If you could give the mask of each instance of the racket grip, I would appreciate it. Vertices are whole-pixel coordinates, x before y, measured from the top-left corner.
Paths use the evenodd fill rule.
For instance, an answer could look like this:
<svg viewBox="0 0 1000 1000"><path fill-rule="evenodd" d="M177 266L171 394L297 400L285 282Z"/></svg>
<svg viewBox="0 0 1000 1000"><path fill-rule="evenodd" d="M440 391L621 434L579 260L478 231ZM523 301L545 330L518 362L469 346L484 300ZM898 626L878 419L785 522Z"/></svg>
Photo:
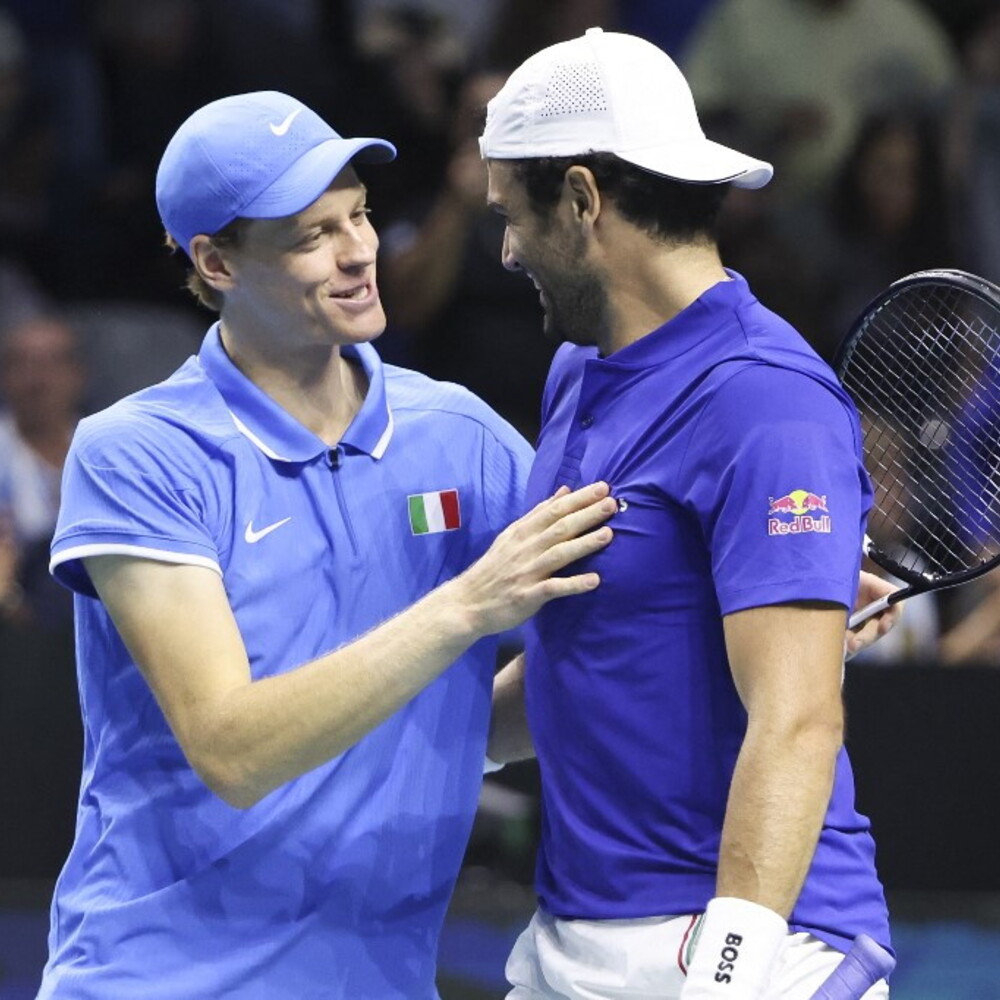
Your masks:
<svg viewBox="0 0 1000 1000"><path fill-rule="evenodd" d="M861 934L854 941L848 953L830 975L813 995L811 1000L860 1000L869 989L892 972L896 963L892 955L866 934Z"/></svg>
<svg viewBox="0 0 1000 1000"><path fill-rule="evenodd" d="M875 615L883 611L895 602L891 598L895 595L889 594L870 603L851 615L848 622L848 628L854 629Z"/></svg>

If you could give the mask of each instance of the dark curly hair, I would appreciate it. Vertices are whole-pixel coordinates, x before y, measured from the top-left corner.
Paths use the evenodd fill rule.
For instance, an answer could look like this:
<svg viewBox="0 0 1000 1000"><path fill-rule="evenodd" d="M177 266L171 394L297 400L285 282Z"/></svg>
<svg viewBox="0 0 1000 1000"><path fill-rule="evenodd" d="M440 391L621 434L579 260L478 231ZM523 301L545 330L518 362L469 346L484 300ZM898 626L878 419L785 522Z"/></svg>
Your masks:
<svg viewBox="0 0 1000 1000"><path fill-rule="evenodd" d="M592 171L600 191L612 201L621 215L653 238L668 243L685 243L716 239L719 211L729 187L728 183L698 184L671 179L640 168L610 153L599 152L573 157L551 157L511 160L515 177L524 185L529 201L536 212L547 215L558 201L566 171L573 165L583 166Z"/></svg>

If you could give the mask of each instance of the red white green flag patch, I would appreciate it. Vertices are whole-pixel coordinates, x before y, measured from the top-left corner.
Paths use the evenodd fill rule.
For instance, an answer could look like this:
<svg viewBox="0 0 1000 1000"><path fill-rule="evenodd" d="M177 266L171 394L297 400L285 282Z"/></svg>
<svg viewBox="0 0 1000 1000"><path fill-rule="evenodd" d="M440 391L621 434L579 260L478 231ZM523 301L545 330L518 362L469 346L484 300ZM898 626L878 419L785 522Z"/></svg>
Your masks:
<svg viewBox="0 0 1000 1000"><path fill-rule="evenodd" d="M457 489L448 490L407 496L411 533L418 535L455 530L461 526L461 516Z"/></svg>

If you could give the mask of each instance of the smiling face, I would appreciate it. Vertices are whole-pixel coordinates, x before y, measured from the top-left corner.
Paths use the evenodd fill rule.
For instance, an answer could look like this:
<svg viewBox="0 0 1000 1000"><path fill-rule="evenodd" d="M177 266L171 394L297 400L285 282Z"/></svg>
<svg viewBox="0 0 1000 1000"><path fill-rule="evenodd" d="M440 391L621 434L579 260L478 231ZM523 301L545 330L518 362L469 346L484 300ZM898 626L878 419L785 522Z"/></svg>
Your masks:
<svg viewBox="0 0 1000 1000"><path fill-rule="evenodd" d="M490 206L504 218L505 226L502 260L505 269L524 271L538 289L545 315L544 330L549 339L587 345L596 344L607 323L608 303L602 280L586 260L586 242L578 227L573 225L572 214L564 200L548 215L541 215L531 204L523 185L516 177L512 165L500 160L490 160L488 199Z"/></svg>
<svg viewBox="0 0 1000 1000"><path fill-rule="evenodd" d="M226 268L220 285L217 278L213 285L224 294L223 319L225 326L257 339L266 338L289 345L339 346L370 341L382 333L387 323L377 289L375 261L379 240L368 218L366 190L350 165L343 170L320 198L301 212L285 218L251 220L237 245L219 251Z"/></svg>

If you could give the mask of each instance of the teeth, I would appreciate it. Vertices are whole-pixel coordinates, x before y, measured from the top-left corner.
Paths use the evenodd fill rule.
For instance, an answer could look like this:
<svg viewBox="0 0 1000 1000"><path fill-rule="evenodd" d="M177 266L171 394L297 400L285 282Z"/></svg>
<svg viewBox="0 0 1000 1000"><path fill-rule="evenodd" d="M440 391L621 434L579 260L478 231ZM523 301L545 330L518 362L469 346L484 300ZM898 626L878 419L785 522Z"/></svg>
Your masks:
<svg viewBox="0 0 1000 1000"><path fill-rule="evenodd" d="M332 297L344 299L359 299L364 297L367 293L367 286L361 286L348 292L336 294Z"/></svg>

